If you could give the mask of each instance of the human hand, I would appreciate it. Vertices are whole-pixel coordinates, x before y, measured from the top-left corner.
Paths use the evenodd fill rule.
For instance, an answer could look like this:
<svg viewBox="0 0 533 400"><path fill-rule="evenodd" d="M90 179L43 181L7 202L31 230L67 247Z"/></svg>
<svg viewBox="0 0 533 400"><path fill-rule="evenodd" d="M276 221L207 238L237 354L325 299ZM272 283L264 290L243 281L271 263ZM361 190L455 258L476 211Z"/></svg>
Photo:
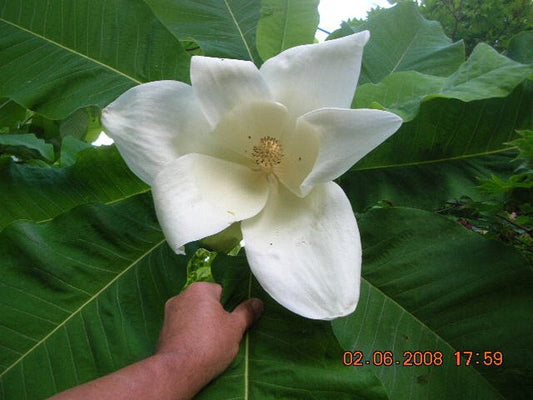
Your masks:
<svg viewBox="0 0 533 400"><path fill-rule="evenodd" d="M53 397L54 400L127 400L133 399L154 400L189 400L210 381L226 369L237 354L240 342L245 331L261 314L263 306L259 299L251 299L242 303L231 313L225 311L220 302L221 286L216 284L201 282L193 284L179 295L168 300L165 309L165 317L156 354L115 372L60 393Z"/></svg>
<svg viewBox="0 0 533 400"><path fill-rule="evenodd" d="M205 282L198 282L193 284L182 293L168 300L165 306L165 317L157 349L156 356L163 356L170 360L171 367L174 359L181 360L175 365L182 365L183 357L188 360L187 364L190 371L195 370L195 375L193 381L197 381L202 387L226 369L238 354L239 344L245 331L259 318L263 310L263 303L258 299L250 299L237 306L233 312L226 312L219 301L222 291L221 285Z"/></svg>

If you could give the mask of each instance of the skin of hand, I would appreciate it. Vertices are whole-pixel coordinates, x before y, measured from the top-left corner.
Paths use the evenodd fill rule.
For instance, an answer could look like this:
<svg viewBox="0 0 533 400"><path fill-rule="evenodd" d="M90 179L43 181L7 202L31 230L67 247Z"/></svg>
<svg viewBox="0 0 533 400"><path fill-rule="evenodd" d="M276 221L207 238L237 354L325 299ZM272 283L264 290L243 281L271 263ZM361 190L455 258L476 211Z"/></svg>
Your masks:
<svg viewBox="0 0 533 400"><path fill-rule="evenodd" d="M192 358L193 362L205 375L206 383L224 371L235 358L238 352L240 342L245 332L261 314L263 310L263 303L258 299L251 299L242 303L229 313L224 310L220 302L222 291L221 285L204 282L199 282L193 284L181 294L167 301L165 308L165 320L160 336L157 354L163 355Z"/></svg>
<svg viewBox="0 0 533 400"><path fill-rule="evenodd" d="M50 398L54 400L100 399L142 399L175 400L190 399L214 378L223 372L235 358L238 352L240 342L245 332L262 314L264 304L258 299L250 299L240 304L231 312L225 311L220 302L222 287L217 284L197 281L179 295L168 300L165 306L165 316L156 352L153 356L124 368L111 374L66 391Z"/></svg>

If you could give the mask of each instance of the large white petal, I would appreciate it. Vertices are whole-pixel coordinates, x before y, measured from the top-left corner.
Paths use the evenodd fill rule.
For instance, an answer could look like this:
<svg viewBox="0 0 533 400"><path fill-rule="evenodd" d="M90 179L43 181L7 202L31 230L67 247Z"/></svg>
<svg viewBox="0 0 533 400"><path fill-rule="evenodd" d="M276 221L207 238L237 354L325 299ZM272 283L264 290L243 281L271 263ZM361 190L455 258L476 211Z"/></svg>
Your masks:
<svg viewBox="0 0 533 400"><path fill-rule="evenodd" d="M336 107L349 108L353 98L360 72L363 49L369 37L368 30L342 38L323 42L318 44L304 45L291 48L268 60L261 66L260 71L267 83L275 100L285 105L293 116L297 117L309 111L324 107Z"/></svg>
<svg viewBox="0 0 533 400"><path fill-rule="evenodd" d="M156 81L134 87L123 94L116 100L104 109L102 113L102 123L106 132L115 142L118 149L131 170L145 182L151 185L155 176L166 163L182 155L192 151L200 151L204 148L199 144L204 141L210 128L205 118L190 86L176 81Z"/></svg>
<svg viewBox="0 0 533 400"><path fill-rule="evenodd" d="M309 113L300 118L299 123L310 124L318 134L319 150L318 157L311 172L302 183L301 190L304 195L310 191L314 185L330 181L337 178L363 157L393 134L402 125L402 119L394 113L370 109L321 109Z"/></svg>
<svg viewBox="0 0 533 400"><path fill-rule="evenodd" d="M201 104L207 118L214 127L221 118L239 104L254 101L270 101L272 97L266 84L255 65L249 61L198 56L193 56L191 62L191 80L193 89Z"/></svg>
<svg viewBox="0 0 533 400"><path fill-rule="evenodd" d="M168 243L175 252L179 253L184 244L203 238L221 231L235 222L255 216L262 210L268 197L269 187L264 175L238 164L199 154L188 154L167 164L155 178L152 189L157 216Z"/></svg>
<svg viewBox="0 0 533 400"><path fill-rule="evenodd" d="M332 182L319 186L305 198L297 197L280 185L278 190L273 189L264 210L257 216L241 223L246 253L252 271L264 289L276 300L291 311L308 318L327 320L346 315L354 311L359 297L361 257L361 247L358 227L348 199L340 187Z"/></svg>

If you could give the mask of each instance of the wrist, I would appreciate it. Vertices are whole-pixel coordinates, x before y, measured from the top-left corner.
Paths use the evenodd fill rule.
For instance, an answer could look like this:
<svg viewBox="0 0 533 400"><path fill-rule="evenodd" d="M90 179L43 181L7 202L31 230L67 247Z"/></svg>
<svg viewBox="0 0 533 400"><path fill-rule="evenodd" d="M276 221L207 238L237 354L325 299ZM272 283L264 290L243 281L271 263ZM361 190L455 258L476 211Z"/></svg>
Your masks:
<svg viewBox="0 0 533 400"><path fill-rule="evenodd" d="M198 358L186 351L159 352L145 360L154 366L158 372L158 376L163 377L162 382L175 394L175 398L180 399L187 399L192 398L204 386L212 379L206 375L206 370L198 363Z"/></svg>

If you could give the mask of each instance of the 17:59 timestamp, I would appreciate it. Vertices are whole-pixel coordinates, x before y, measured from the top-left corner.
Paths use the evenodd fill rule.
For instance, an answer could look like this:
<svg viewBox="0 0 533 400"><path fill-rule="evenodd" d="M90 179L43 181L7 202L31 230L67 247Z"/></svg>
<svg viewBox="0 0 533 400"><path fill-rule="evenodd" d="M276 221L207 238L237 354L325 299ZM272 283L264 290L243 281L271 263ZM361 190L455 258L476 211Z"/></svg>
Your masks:
<svg viewBox="0 0 533 400"><path fill-rule="evenodd" d="M484 365L485 366L501 366L503 363L503 353L500 351L483 351L479 352L469 351L458 351L454 353L456 366Z"/></svg>

